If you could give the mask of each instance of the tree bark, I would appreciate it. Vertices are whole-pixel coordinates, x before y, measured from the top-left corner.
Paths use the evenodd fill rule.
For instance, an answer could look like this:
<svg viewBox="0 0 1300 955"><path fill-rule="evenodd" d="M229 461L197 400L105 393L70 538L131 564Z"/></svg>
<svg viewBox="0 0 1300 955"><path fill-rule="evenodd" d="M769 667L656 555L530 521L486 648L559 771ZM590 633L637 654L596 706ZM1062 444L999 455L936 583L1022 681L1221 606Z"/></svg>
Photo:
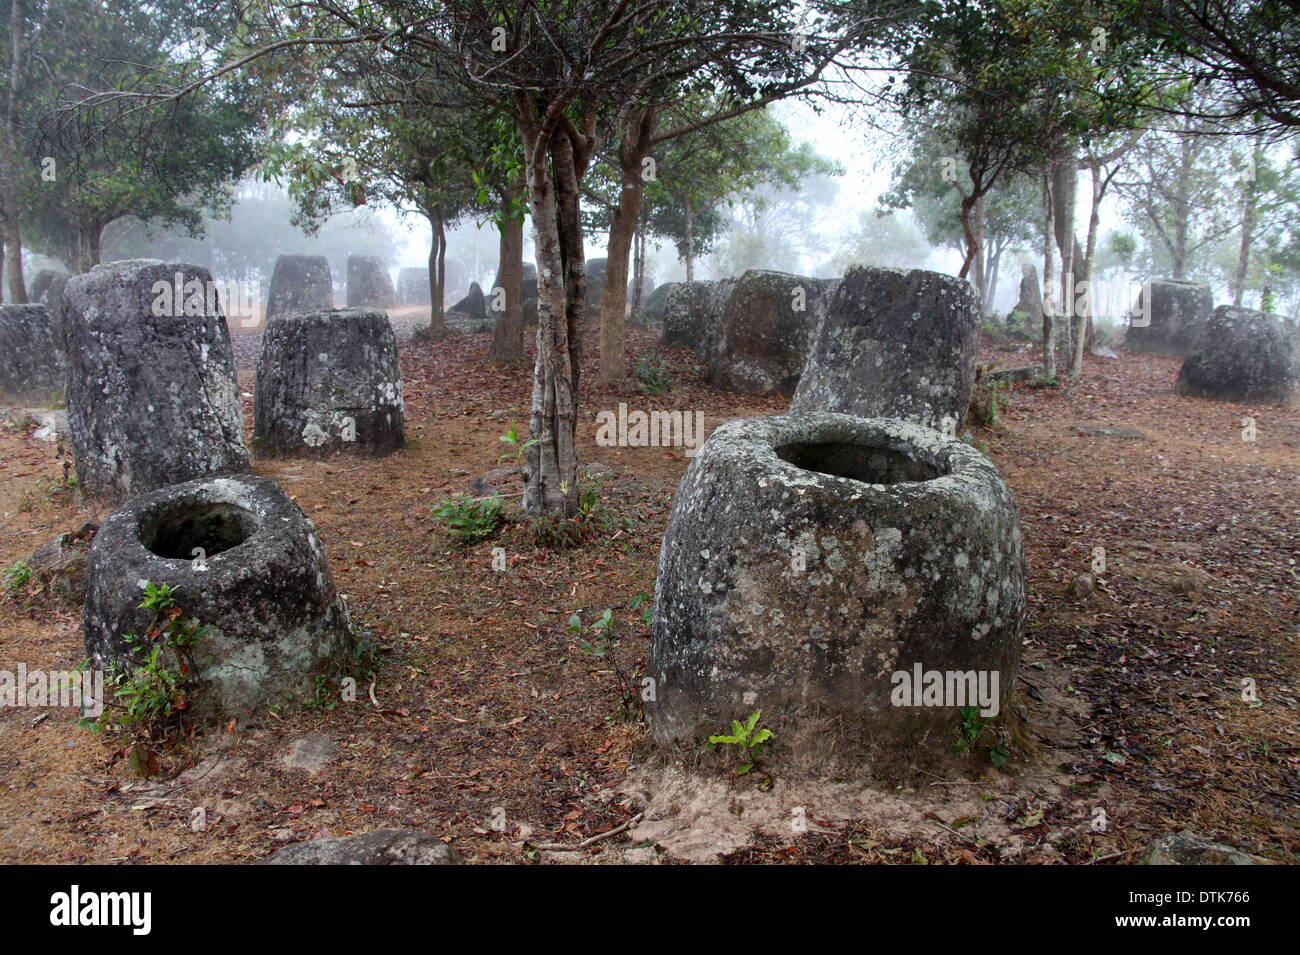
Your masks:
<svg viewBox="0 0 1300 955"><path fill-rule="evenodd" d="M630 127L624 134L619 146L620 188L619 201L613 212L609 236L604 287L601 304L598 385L609 386L621 383L626 376L625 327L629 259L640 215L643 195L642 163L648 154L652 136L657 125L658 110L654 107L646 107L634 113Z"/></svg>
<svg viewBox="0 0 1300 955"><path fill-rule="evenodd" d="M523 218L513 212L514 201L520 187L517 183L506 192L501 200L500 213L501 218L499 248L498 271L505 293L505 308L496 314L489 356L490 360L512 363L523 362ZM495 296L489 289L489 301Z"/></svg>
<svg viewBox="0 0 1300 955"><path fill-rule="evenodd" d="M530 432L531 444L527 457L523 511L530 518L559 512L567 517L576 511L577 493L576 423L582 341L585 277L578 193L578 159L567 130L537 120L527 99L521 95L521 131L524 144L529 202L534 227L538 281L538 331Z"/></svg>
<svg viewBox="0 0 1300 955"><path fill-rule="evenodd" d="M6 270L8 275L11 304L27 304L27 299L22 266L21 211L18 198L18 179L19 158L17 146L17 125L16 112L22 88L23 18L21 0L11 0L10 21L10 49L9 80L6 103L4 144L0 151L0 214L4 221L6 240L4 248Z"/></svg>
<svg viewBox="0 0 1300 955"><path fill-rule="evenodd" d="M1232 291L1234 305L1238 306L1242 305L1255 229L1258 200L1257 178L1253 175L1244 185L1244 210L1238 256ZM1256 141L1252 156L1252 169L1257 171L1258 163L1263 159L1262 138Z"/></svg>
<svg viewBox="0 0 1300 955"><path fill-rule="evenodd" d="M974 249L974 258L973 265L978 295L981 306L981 318L988 310L987 279L984 242L985 235L984 205L982 195L975 200L973 219Z"/></svg>
<svg viewBox="0 0 1300 955"><path fill-rule="evenodd" d="M685 198L685 216L686 282L694 282L693 222L693 211L689 197Z"/></svg>
<svg viewBox="0 0 1300 955"><path fill-rule="evenodd" d="M1060 297L1062 329L1065 333L1064 347L1066 357L1073 354L1072 341L1076 280L1074 263L1075 251L1075 205L1077 193L1077 162L1071 154L1058 157L1053 169L1054 231L1061 258L1061 292Z"/></svg>
<svg viewBox="0 0 1300 955"><path fill-rule="evenodd" d="M1044 222L1043 312L1043 330L1042 345L1044 378L1051 379L1056 376L1056 335L1055 308L1053 303L1054 293L1052 286L1053 265L1054 203L1052 194L1051 171L1048 165L1043 172L1045 217Z"/></svg>
<svg viewBox="0 0 1300 955"><path fill-rule="evenodd" d="M429 330L433 338L442 338L446 333L444 302L445 292L445 254L446 246L445 223L439 207L435 207L425 212L431 223L432 235L428 260L431 307Z"/></svg>

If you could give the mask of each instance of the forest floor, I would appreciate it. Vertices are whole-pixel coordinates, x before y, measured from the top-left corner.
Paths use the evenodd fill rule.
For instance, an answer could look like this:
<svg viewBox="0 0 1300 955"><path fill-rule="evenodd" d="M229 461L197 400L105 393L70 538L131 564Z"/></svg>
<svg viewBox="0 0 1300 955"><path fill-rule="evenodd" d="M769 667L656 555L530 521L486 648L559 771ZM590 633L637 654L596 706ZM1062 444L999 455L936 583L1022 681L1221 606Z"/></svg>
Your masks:
<svg viewBox="0 0 1300 955"><path fill-rule="evenodd" d="M489 334L457 330L439 342L400 334L409 444L383 460L259 461L254 470L279 482L316 524L354 623L385 650L355 701L259 712L164 752L159 777L136 779L113 742L78 728L75 710L0 708L0 859L7 862L218 863L256 860L289 841L415 826L445 838L467 861L568 863L596 861L1122 863L1138 861L1153 835L1187 829L1278 861L1300 862L1300 418L1279 408L1219 404L1173 394L1179 360L1120 352L1117 360L1089 357L1077 383L1046 388L1016 384L994 426L971 432L1016 492L1028 557L1029 617L1018 704L1030 732L1000 770L976 750L954 760L954 772L897 785L857 779L818 783L757 774L741 777L690 754L658 752L640 722L620 719L613 677L603 660L586 655L565 627L574 612L590 624L608 607L616 615L623 668L643 667L651 635L633 598L653 594L658 552L675 488L688 461L681 448L606 448L595 445L595 413L618 408L704 411L707 431L734 417L784 412L786 400L731 395L708 386L687 352L660 348L646 330L629 328L629 366L656 351L673 371L672 388L658 396L594 387L595 331L585 345L578 445L583 466L600 463L599 496L615 517L607 533L574 550L538 549L512 497L512 517L492 539L462 550L430 512L497 464L512 423L527 431L533 342L523 368L488 363ZM0 566L9 566L58 534L107 513L59 482L71 449L35 439L33 424L0 427ZM0 602L0 669L71 669L84 657L78 607L20 590ZM253 341L236 329L236 350L250 436ZM986 346L982 359L1008 366L1033 362L1030 346ZM1100 546L1108 562L1090 595L1076 589ZM1088 425L1139 429L1141 436L1081 433ZM508 570L493 571L492 548L505 548ZM1255 419L1255 441L1243 441L1243 417Z"/></svg>

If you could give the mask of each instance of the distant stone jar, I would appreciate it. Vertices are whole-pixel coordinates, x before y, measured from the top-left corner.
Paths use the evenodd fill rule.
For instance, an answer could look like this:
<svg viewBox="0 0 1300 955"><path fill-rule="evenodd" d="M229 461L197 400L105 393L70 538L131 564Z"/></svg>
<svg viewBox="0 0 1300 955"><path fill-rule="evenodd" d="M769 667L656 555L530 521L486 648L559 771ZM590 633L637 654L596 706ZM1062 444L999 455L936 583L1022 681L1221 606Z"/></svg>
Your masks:
<svg viewBox="0 0 1300 955"><path fill-rule="evenodd" d="M331 273L327 257L321 256L283 254L277 257L268 292L266 308L266 318L267 322L281 315L325 310L333 307L333 289Z"/></svg>
<svg viewBox="0 0 1300 955"><path fill-rule="evenodd" d="M239 715L260 704L307 697L314 692L313 677L349 660L354 645L346 607L337 595L329 564L313 524L273 481L250 475L185 482L135 497L109 516L94 538L87 569L84 627L87 654L101 667L130 668L141 661L126 636L142 637L153 615L140 608L143 582L173 587L176 603L187 617L217 629L199 638L192 650L200 684L193 711L202 719Z"/></svg>
<svg viewBox="0 0 1300 955"><path fill-rule="evenodd" d="M325 457L339 452L382 456L404 445L404 404L395 337L385 312L373 309L338 309L307 314L282 315L268 323L256 372L254 415L254 447L257 457Z"/></svg>
<svg viewBox="0 0 1300 955"><path fill-rule="evenodd" d="M763 724L777 733L770 757L789 770L838 771L870 766L890 775L900 772L927 747L930 755L947 753L959 705L898 705L899 673L908 681L929 673L970 675L971 705L981 680L990 694L983 708L997 714L1008 704L1018 665L1025 609L1025 573L1017 509L1010 490L988 458L960 441L909 422L816 413L731 421L715 431L690 465L677 491L660 555L648 675L655 689L646 711L651 734L662 744L697 743L760 708Z"/></svg>
<svg viewBox="0 0 1300 955"><path fill-rule="evenodd" d="M1176 391L1181 394L1239 403L1279 404L1288 408L1300 407L1300 341L1295 324L1278 315L1224 304L1216 309L1199 340L1198 346L1184 362L1176 382Z"/></svg>

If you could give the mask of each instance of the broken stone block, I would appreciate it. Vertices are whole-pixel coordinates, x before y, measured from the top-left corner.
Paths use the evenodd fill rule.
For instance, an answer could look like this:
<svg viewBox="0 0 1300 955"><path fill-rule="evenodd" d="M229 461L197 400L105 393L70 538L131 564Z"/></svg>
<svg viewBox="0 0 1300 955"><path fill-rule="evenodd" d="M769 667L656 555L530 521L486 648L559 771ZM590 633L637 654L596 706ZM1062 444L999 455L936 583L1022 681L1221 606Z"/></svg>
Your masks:
<svg viewBox="0 0 1300 955"><path fill-rule="evenodd" d="M974 289L967 281L931 271L854 267L848 271L830 300L790 407L791 412L826 411L871 417L907 419L949 434L962 433L974 386L980 327L980 308Z"/></svg>

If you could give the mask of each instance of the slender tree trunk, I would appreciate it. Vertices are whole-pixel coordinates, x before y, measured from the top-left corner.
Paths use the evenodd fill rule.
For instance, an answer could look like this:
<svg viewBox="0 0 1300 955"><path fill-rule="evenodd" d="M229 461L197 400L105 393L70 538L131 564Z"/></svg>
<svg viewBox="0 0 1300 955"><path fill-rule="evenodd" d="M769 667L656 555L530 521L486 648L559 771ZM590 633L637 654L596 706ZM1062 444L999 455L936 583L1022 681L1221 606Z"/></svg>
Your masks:
<svg viewBox="0 0 1300 955"><path fill-rule="evenodd" d="M1058 157L1053 169L1054 230L1061 261L1061 329L1065 334L1062 342L1064 359L1069 360L1072 355L1073 322L1076 286L1075 263L1075 207L1077 191L1078 166L1073 154L1066 154Z"/></svg>
<svg viewBox="0 0 1300 955"><path fill-rule="evenodd" d="M529 202L534 228L538 284L538 331L530 432L531 444L527 458L523 512L531 518L556 513L567 515L576 511L577 489L576 424L582 340L582 320L585 276L577 190L578 180L572 144L566 132L538 124L527 101L521 97L521 131L524 144Z"/></svg>
<svg viewBox="0 0 1300 955"><path fill-rule="evenodd" d="M958 276L963 279L967 277L978 252L978 243L973 222L973 211L978 197L972 196L963 196L960 206L960 214L966 245L966 255Z"/></svg>
<svg viewBox="0 0 1300 955"><path fill-rule="evenodd" d="M986 286L987 290L985 305L985 314L991 314L996 296L996 292L999 278L1000 258L1005 248L1005 242L999 241L994 246L993 253L989 258Z"/></svg>
<svg viewBox="0 0 1300 955"><path fill-rule="evenodd" d="M445 314L444 310L445 280L444 272L446 239L444 224L440 209L435 207L427 212L432 230L432 237L428 260L431 309L429 331L434 338L442 338L446 333Z"/></svg>
<svg viewBox="0 0 1300 955"><path fill-rule="evenodd" d="M644 261L645 231L644 226L645 216L643 207L634 242L634 257L630 319L634 323L639 323L641 319L644 289Z"/></svg>
<svg viewBox="0 0 1300 955"><path fill-rule="evenodd" d="M983 199L981 195L975 200L972 221L975 244L973 266L978 297L981 307L981 317L988 312L987 291L986 256L984 245L985 231L984 208Z"/></svg>
<svg viewBox="0 0 1300 955"><path fill-rule="evenodd" d="M657 125L658 111L656 107L647 107L634 113L631 126L625 133L619 147L619 158L621 186L618 204L613 213L609 237L604 287L601 306L598 384L607 386L621 383L626 376L625 327L629 260L640 216L643 197L643 162L648 154L652 137Z"/></svg>
<svg viewBox="0 0 1300 955"><path fill-rule="evenodd" d="M1044 231L1043 306L1043 334L1042 345L1044 378L1051 379L1056 376L1056 326L1053 282L1052 278L1054 257L1053 247L1054 223L1054 203L1052 193L1051 166L1044 168L1044 206L1045 210Z"/></svg>
<svg viewBox="0 0 1300 955"><path fill-rule="evenodd" d="M690 198L686 196L685 203L685 246L686 282L694 282L693 222L693 211Z"/></svg>
<svg viewBox="0 0 1300 955"><path fill-rule="evenodd" d="M1244 184L1244 210L1237 264L1232 289L1234 306L1242 306L1257 218L1258 188L1256 178L1253 174ZM1262 159L1261 141L1257 139L1252 156L1252 170L1257 170L1258 164Z"/></svg>
<svg viewBox="0 0 1300 955"><path fill-rule="evenodd" d="M103 225L93 222L87 225L85 232L87 243L87 263L86 272L101 263L101 241Z"/></svg>
<svg viewBox="0 0 1300 955"><path fill-rule="evenodd" d="M505 291L505 308L496 314L492 341L489 351L489 360L514 363L523 362L523 217L512 213L514 202L520 188L517 184L506 191L500 207L499 279Z"/></svg>
<svg viewBox="0 0 1300 955"><path fill-rule="evenodd" d="M17 109L22 90L22 44L25 31L21 0L11 0L10 21L9 79L5 111L4 143L0 150L0 214L3 218L6 237L4 249L11 304L27 304L27 299L22 264L21 210L18 198L18 172L20 160L17 142Z"/></svg>

